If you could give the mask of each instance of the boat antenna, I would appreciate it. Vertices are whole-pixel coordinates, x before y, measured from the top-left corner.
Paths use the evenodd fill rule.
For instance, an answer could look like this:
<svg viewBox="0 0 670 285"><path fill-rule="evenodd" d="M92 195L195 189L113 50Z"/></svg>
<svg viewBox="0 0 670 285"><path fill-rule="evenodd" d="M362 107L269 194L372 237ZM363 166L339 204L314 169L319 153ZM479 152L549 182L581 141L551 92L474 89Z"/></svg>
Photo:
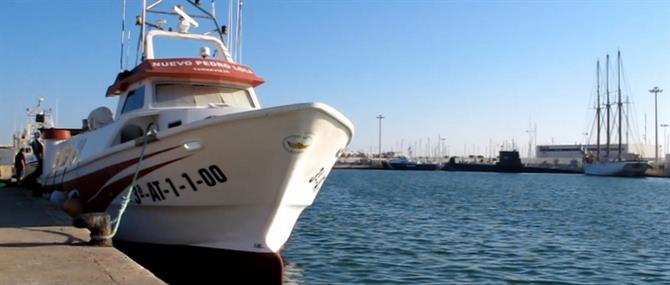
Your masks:
<svg viewBox="0 0 670 285"><path fill-rule="evenodd" d="M532 119L530 115L529 117L529 122L528 129L524 132L528 133L529 137L528 142L527 157L530 159L532 156L532 146L533 138Z"/></svg>
<svg viewBox="0 0 670 285"><path fill-rule="evenodd" d="M187 0L187 1L212 20L213 20L219 35L219 38L223 41L224 41L223 34L224 32L222 26L221 27L216 19L215 8L215 1L213 0L211 1L212 5L212 11L211 13L200 7L199 2L200 1L195 2L191 0Z"/></svg>
<svg viewBox="0 0 670 285"><path fill-rule="evenodd" d="M211 13L212 15L216 15L215 1L213 0L211 2ZM218 25L217 26L218 28Z"/></svg>
<svg viewBox="0 0 670 285"><path fill-rule="evenodd" d="M17 107L13 108L13 134L16 134L17 130L17 124L18 126L17 118L17 114L16 110L18 110L18 107ZM14 105L16 106L16 104Z"/></svg>
<svg viewBox="0 0 670 285"><path fill-rule="evenodd" d="M243 0L238 0L237 21L236 30L236 56L237 54L236 61L237 63L241 63L242 59L242 9L244 4Z"/></svg>
<svg viewBox="0 0 670 285"><path fill-rule="evenodd" d="M229 0L228 3L228 7L227 26L229 30L232 27L233 15L233 0ZM233 31L226 34L226 40L225 42L232 54L233 51L234 52L232 44L232 38L234 33L234 29Z"/></svg>
<svg viewBox="0 0 670 285"><path fill-rule="evenodd" d="M141 15L136 17L136 25L141 26L140 30L140 34L138 38L138 44L137 48L136 61L135 66L139 63L141 56L142 62L144 58L145 44L145 32L146 28L145 24L146 16L147 4L146 0L142 0L142 11ZM162 0L156 0L156 3Z"/></svg>
<svg viewBox="0 0 670 285"><path fill-rule="evenodd" d="M120 70L123 71L124 69L124 63L125 49L124 44L125 46L125 30L126 10L126 0L122 0L122 11L121 32L121 39Z"/></svg>
<svg viewBox="0 0 670 285"><path fill-rule="evenodd" d="M54 126L58 126L59 112L59 100L60 99L56 98L56 107L54 113L55 113L52 119L53 123Z"/></svg>

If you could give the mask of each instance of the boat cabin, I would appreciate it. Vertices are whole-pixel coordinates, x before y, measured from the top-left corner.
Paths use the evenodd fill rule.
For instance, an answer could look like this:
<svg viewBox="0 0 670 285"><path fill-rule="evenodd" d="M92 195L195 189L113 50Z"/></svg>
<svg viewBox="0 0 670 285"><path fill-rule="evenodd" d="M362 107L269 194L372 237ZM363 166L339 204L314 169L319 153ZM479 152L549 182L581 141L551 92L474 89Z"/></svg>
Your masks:
<svg viewBox="0 0 670 285"><path fill-rule="evenodd" d="M260 105L253 88L265 82L262 78L256 75L249 67L235 63L228 49L223 43L222 29L217 28L219 37L211 36L209 31L203 34L188 33L189 25L199 26L179 5L173 8L179 20L179 31L165 30L159 25L145 21L147 7L137 22L141 26L139 52L141 63L129 71L125 70L118 74L113 84L107 88L106 97L119 97L115 113L107 107L100 107L92 111L84 122L81 130L52 128L42 130L48 154L45 158L43 181L51 181L50 185L56 185L56 179L64 180L68 169L81 167L80 163L93 163L108 154L135 147L132 142L150 133L167 136L177 133L190 125L213 117L258 109ZM160 59L156 55L155 46L162 46L163 40L189 44L192 48L188 48L186 57L161 54ZM147 25L155 29L145 33ZM185 49L165 49L174 52ZM214 19L208 13L205 18Z"/></svg>
<svg viewBox="0 0 670 285"><path fill-rule="evenodd" d="M147 33L146 59L133 70L120 73L114 83L107 90L106 97L120 96L114 116L117 120L126 117L144 117L160 112L157 126L159 130L164 130L213 116L261 108L253 88L263 83L263 79L254 74L249 67L234 63L223 43L216 37L194 34L186 34L157 30L153 30ZM214 46L215 56L209 54L209 47L202 47L199 52L201 58L168 58L158 59L154 58L153 42L156 37L167 37L201 42ZM91 113L88 120L88 127L93 130L112 122L111 111L100 109ZM122 138L119 142L126 141Z"/></svg>
<svg viewBox="0 0 670 285"><path fill-rule="evenodd" d="M100 107L92 111L84 123L83 136L77 135L78 131L54 129L46 135L48 152L53 153L46 163L47 173L61 171L79 163L80 158L89 158L101 153L101 149L118 147L125 148L122 144L142 137L150 127L157 131L161 132L213 117L261 108L253 88L264 82L248 67L234 63L226 48L218 38L206 35L181 33L157 30L147 32L146 41L145 60L131 71L120 72L113 84L107 89L106 97L119 97L115 114L108 107ZM213 47L214 54L210 55L210 48L202 48L199 52L200 57L176 58L154 58L153 39L160 37L200 42ZM60 131L66 135L53 135ZM45 179L49 179L55 175L46 175Z"/></svg>

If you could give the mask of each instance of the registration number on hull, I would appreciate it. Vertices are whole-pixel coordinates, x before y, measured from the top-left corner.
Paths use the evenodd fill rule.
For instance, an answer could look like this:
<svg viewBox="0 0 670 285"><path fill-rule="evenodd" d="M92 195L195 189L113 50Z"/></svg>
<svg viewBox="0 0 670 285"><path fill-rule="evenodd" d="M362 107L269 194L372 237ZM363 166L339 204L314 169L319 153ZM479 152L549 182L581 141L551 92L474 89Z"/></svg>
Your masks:
<svg viewBox="0 0 670 285"><path fill-rule="evenodd" d="M137 183L134 188L134 203L141 204L146 201L159 202L171 199L180 198L185 191L191 191L196 192L200 190L206 190L227 181L227 178L223 171L216 165L209 165L211 166L198 169L196 174L190 174L186 172L182 173L179 177L168 177L161 179L148 182L142 185Z"/></svg>

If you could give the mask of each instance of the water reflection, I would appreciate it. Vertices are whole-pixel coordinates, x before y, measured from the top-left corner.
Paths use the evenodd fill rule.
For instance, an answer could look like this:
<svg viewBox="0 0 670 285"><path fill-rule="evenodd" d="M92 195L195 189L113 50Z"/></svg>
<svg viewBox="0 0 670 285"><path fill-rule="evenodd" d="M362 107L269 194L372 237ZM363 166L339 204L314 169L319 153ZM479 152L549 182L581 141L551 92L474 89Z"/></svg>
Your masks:
<svg viewBox="0 0 670 285"><path fill-rule="evenodd" d="M284 259L284 271L283 284L288 285L296 285L305 283L304 274L304 269L298 264Z"/></svg>

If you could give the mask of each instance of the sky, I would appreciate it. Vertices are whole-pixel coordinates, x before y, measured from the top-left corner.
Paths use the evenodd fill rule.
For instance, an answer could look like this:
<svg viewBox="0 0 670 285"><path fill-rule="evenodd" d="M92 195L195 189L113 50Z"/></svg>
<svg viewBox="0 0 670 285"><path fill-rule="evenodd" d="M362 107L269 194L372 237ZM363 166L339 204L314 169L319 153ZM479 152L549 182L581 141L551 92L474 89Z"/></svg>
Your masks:
<svg viewBox="0 0 670 285"><path fill-rule="evenodd" d="M630 95L635 112L630 120L637 121L639 137L653 143L654 97L647 91L655 85L667 90L658 97L659 125L670 123L670 1L350 1L246 0L244 6L242 63L250 66L267 81L256 90L263 107L315 101L332 105L355 124L355 134L349 149L375 153L378 148L379 122L375 117L382 113L382 151L406 149L410 145L436 143L441 136L450 155L485 154L492 148L514 141L523 156L527 151L529 126L537 125L537 144L570 144L583 142L594 116L593 105L596 60L622 52L625 84L623 96ZM119 71L121 12L121 1L10 1L3 1L0 25L0 143L10 143L12 133L25 119L24 110L42 96L54 110L60 127L79 127L90 111L99 106L116 107L116 98L105 98L104 93ZM128 27L135 36L134 16L139 13L139 1L128 0ZM218 18L225 23L227 1L218 0ZM665 142L667 128L659 128L659 142Z"/></svg>

